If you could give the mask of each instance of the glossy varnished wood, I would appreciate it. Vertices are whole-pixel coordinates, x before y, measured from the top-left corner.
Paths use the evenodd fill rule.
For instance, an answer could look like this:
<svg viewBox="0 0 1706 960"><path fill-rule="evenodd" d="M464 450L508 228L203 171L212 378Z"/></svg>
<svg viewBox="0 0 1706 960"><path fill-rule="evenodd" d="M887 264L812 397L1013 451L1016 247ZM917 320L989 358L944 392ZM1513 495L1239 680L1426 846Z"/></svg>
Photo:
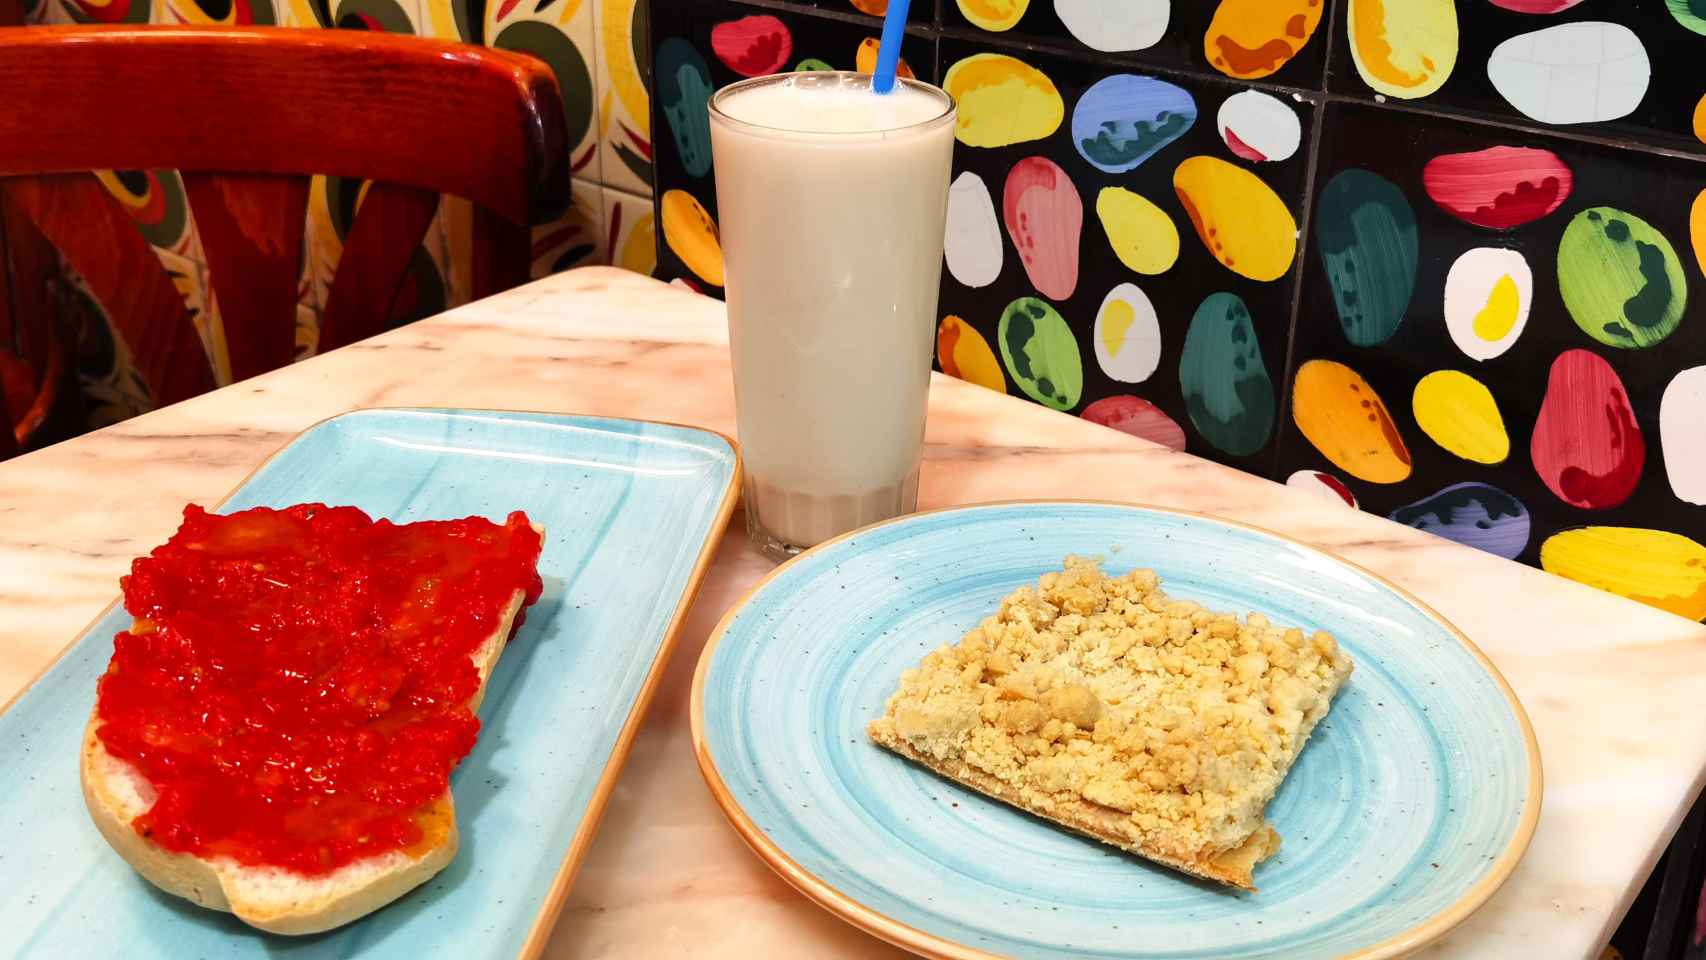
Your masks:
<svg viewBox="0 0 1706 960"><path fill-rule="evenodd" d="M183 177L187 197L197 225L224 328L232 379L238 380L271 370L290 362L294 349L294 322L309 182L307 177L184 172Z"/></svg>
<svg viewBox="0 0 1706 960"><path fill-rule="evenodd" d="M399 184L467 197L514 223L525 223L534 207L566 194L568 173L561 100L548 66L527 54L378 32L315 29L50 26L0 29L0 92L8 92L0 118L0 176L66 172L102 168L161 168L228 173L330 174ZM46 77L51 79L52 96L40 96Z"/></svg>
<svg viewBox="0 0 1706 960"><path fill-rule="evenodd" d="M167 277L151 247L113 199L91 174L81 173L0 180L0 192L37 226L82 277L97 300L105 307L128 345L155 404L164 405L202 393L214 386L213 374L182 295Z"/></svg>
<svg viewBox="0 0 1706 960"><path fill-rule="evenodd" d="M393 308L413 256L432 221L438 205L437 195L429 191L382 183L370 185L347 237L322 314L319 348L321 352L343 346L384 331L394 317Z"/></svg>
<svg viewBox="0 0 1706 960"><path fill-rule="evenodd" d="M323 311L320 350L346 345L419 313L409 271L443 192L473 201L473 295L486 296L526 281L530 221L553 214L570 191L562 102L549 67L531 55L413 37L356 31L275 29L83 26L0 28L0 196L59 248L113 318L156 404L173 403L214 386L213 370L182 297L124 211L87 171L95 169L178 169L206 259L210 303L217 302L231 375L240 381L291 360L309 175L322 174L365 180L365 199L350 224ZM75 349L73 337L55 342L60 359ZM10 308L4 330L23 322ZM20 430L18 411L4 411Z"/></svg>

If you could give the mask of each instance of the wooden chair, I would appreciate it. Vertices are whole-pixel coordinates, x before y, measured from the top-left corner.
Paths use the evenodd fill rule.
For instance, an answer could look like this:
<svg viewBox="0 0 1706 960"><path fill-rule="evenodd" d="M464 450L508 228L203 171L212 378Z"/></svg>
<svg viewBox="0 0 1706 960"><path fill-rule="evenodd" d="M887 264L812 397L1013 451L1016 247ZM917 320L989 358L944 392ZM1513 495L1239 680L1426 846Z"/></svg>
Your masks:
<svg viewBox="0 0 1706 960"><path fill-rule="evenodd" d="M154 403L164 406L212 388L213 372L182 300L142 235L89 170L176 168L181 174L221 311L233 380L281 367L292 359L302 237L311 174L370 180L322 309L321 350L332 349L382 331L443 192L473 201L472 296L483 297L526 281L530 262L529 224L559 211L570 195L561 97L547 65L525 54L385 33L321 29L58 26L0 29L0 205L44 235L88 282L130 348ZM22 340L16 315L10 340Z"/></svg>

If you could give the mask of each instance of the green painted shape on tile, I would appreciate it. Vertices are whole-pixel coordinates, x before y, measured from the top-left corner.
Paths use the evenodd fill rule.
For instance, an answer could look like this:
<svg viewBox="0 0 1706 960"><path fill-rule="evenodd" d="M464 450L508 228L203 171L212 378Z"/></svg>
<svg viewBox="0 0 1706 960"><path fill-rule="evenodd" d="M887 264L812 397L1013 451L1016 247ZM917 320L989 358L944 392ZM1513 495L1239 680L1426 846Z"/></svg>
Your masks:
<svg viewBox="0 0 1706 960"><path fill-rule="evenodd" d="M1323 190L1317 206L1315 237L1326 272L1342 330L1348 341L1357 346L1376 346L1388 340L1400 326L1413 294L1418 263L1418 231L1414 212L1401 189L1381 176L1365 170L1347 169L1334 176Z"/></svg>
<svg viewBox="0 0 1706 960"><path fill-rule="evenodd" d="M553 70L563 99L567 138L565 142L572 149L579 145L591 128L595 98L592 77L582 53L569 36L555 25L534 21L521 21L509 25L499 32L492 45L497 48L530 53L543 59Z"/></svg>
<svg viewBox="0 0 1706 960"><path fill-rule="evenodd" d="M1623 349L1639 349L1653 346L1674 333L1683 318L1687 297L1686 277L1681 260L1665 236L1639 217L1611 207L1594 207L1576 214L1564 231L1557 254L1559 286L1566 308L1579 328L1599 343Z"/></svg>
<svg viewBox="0 0 1706 960"><path fill-rule="evenodd" d="M1684 27L1696 33L1706 35L1706 0L1666 0L1666 5L1673 18Z"/></svg>
<svg viewBox="0 0 1706 960"><path fill-rule="evenodd" d="M657 51L655 78L659 102L675 142L682 165L688 175L696 178L705 176L712 169L711 138L708 105L713 89L709 68L701 54L687 40L671 36L662 42Z"/></svg>
<svg viewBox="0 0 1706 960"><path fill-rule="evenodd" d="M629 37L632 53L642 83L649 96L653 89L651 52L649 44L650 33L649 10L652 0L637 0L634 4Z"/></svg>
<svg viewBox="0 0 1706 960"><path fill-rule="evenodd" d="M1277 416L1275 389L1264 362L1249 310L1238 295L1219 291L1205 298L1193 315L1181 353L1179 380L1189 419L1209 444L1231 456L1248 456L1261 450L1269 441Z"/></svg>
<svg viewBox="0 0 1706 960"><path fill-rule="evenodd" d="M653 183L654 167L650 161L642 157L622 143L614 143L614 152L627 168L643 183L649 185Z"/></svg>
<svg viewBox="0 0 1706 960"><path fill-rule="evenodd" d="M152 246L170 250L185 238L188 226L187 199L179 172L172 170L143 171L139 170L114 170L113 174L133 196L143 197L151 190L160 190L162 198L162 214L159 220L151 222L135 219L138 229Z"/></svg>
<svg viewBox="0 0 1706 960"><path fill-rule="evenodd" d="M834 67L825 61L817 58L805 58L798 63L794 68L794 72L834 71Z"/></svg>
<svg viewBox="0 0 1706 960"><path fill-rule="evenodd" d="M1003 312L997 334L1001 354L1009 375L1025 394L1040 403L1058 410L1070 410L1079 403L1083 386L1083 370L1080 350L1074 334L1060 314L1045 301L1030 296L1013 301Z"/></svg>

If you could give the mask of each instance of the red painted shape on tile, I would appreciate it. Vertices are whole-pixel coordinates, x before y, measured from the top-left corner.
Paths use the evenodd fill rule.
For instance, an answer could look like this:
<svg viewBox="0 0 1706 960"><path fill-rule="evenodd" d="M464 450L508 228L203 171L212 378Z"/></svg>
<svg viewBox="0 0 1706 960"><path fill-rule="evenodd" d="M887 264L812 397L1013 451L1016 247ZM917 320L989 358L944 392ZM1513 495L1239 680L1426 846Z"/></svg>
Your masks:
<svg viewBox="0 0 1706 960"><path fill-rule="evenodd" d="M1559 12L1571 8L1583 0L1490 0L1495 6L1521 13L1534 14L1547 14Z"/></svg>
<svg viewBox="0 0 1706 960"><path fill-rule="evenodd" d="M711 45L716 56L731 69L745 77L755 77L774 73L782 69L791 55L793 46L790 31L783 21L771 15L753 15L736 20L716 24L711 31Z"/></svg>
<svg viewBox="0 0 1706 960"><path fill-rule="evenodd" d="M1585 349L1564 351L1552 364L1547 390L1531 438L1531 459L1542 482L1564 502L1588 510L1610 509L1626 502L1640 480L1647 450L1626 391L1617 373L1606 360Z"/></svg>
<svg viewBox="0 0 1706 960"><path fill-rule="evenodd" d="M1083 217L1083 204L1076 187L1065 171L1052 161L1040 156L1031 156L1018 161L1006 176L1003 197L1003 217L1006 228L1020 256L1028 277L1037 291L1051 300L1061 301L1070 298L1076 289L1079 273L1079 251Z"/></svg>
<svg viewBox="0 0 1706 960"><path fill-rule="evenodd" d="M1536 148L1497 146L1478 151L1443 155L1430 159L1423 169L1424 191L1443 211L1474 225L1496 230L1508 230L1542 218L1557 209L1569 195L1573 186L1573 175L1567 164L1552 151Z"/></svg>
<svg viewBox="0 0 1706 960"><path fill-rule="evenodd" d="M1239 157L1254 162L1263 162L1268 158L1260 151L1246 143L1236 135L1235 131L1228 127L1224 133L1226 143L1230 151Z"/></svg>
<svg viewBox="0 0 1706 960"><path fill-rule="evenodd" d="M1131 395L1119 395L1098 400L1085 407L1081 414L1083 419L1127 433L1177 451L1186 450L1186 435L1181 426L1151 402Z"/></svg>

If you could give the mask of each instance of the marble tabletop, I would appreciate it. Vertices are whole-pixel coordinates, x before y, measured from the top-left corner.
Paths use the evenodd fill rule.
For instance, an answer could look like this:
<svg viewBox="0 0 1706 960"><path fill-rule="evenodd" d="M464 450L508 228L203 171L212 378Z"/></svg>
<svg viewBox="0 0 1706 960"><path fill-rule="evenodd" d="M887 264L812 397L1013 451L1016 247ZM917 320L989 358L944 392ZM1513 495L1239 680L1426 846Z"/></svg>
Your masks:
<svg viewBox="0 0 1706 960"><path fill-rule="evenodd" d="M1597 957L1697 793L1706 764L1706 627L1245 474L938 374L932 387L921 507L1062 496L1150 503L1207 512L1268 527L1345 556L1406 587L1458 625L1498 666L1527 707L1544 756L1545 793L1541 821L1525 860L1487 905L1425 954L1458 957ZM596 268L567 273L0 465L0 704L28 683L112 598L130 559L171 535L186 501L215 502L292 435L324 417L370 405L445 405L575 412L673 421L736 433L722 304L633 274ZM687 710L690 676L706 636L725 609L772 565L746 543L738 516L719 551L546 951L552 959L645 956L894 956L898 951L843 924L796 893L745 849L705 790L689 745Z"/></svg>

